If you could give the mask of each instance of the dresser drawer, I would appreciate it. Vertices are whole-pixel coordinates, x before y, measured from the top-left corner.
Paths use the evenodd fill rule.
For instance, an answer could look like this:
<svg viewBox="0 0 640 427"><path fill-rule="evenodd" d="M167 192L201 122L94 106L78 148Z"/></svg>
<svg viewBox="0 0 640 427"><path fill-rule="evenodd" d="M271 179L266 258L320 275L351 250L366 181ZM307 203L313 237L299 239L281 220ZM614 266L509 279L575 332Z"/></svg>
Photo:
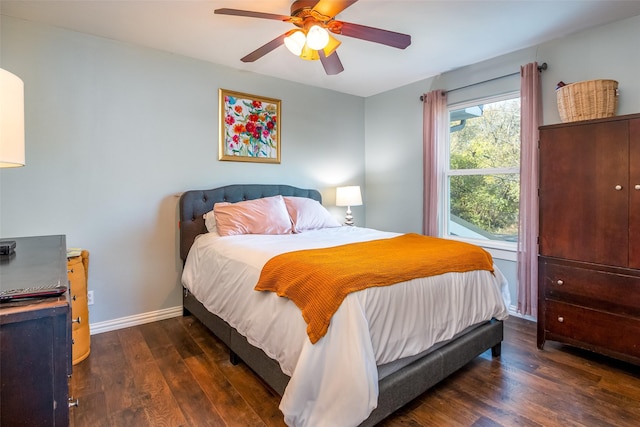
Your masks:
<svg viewBox="0 0 640 427"><path fill-rule="evenodd" d="M592 350L599 351L607 349L604 353L612 352L629 355L636 358L640 357L640 319L621 316L564 303L547 300L545 304L545 333L548 339L563 341Z"/></svg>
<svg viewBox="0 0 640 427"><path fill-rule="evenodd" d="M540 262L539 274L544 298L562 301L623 315L640 317L640 278L631 275L580 267L561 263L556 263L543 258Z"/></svg>

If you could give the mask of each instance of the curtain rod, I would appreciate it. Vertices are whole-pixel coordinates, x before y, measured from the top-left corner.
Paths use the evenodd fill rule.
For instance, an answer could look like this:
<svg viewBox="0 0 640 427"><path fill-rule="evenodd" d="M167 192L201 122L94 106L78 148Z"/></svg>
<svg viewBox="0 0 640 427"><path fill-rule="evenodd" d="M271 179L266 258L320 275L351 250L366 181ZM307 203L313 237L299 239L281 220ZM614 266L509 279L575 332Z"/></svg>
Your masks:
<svg viewBox="0 0 640 427"><path fill-rule="evenodd" d="M519 72L512 73L496 77L486 80L459 87L444 92L448 93L474 86L480 84L486 83L504 78L521 74ZM537 67L539 72L545 71L548 67L546 62ZM419 97L420 101L424 101L424 94Z"/></svg>

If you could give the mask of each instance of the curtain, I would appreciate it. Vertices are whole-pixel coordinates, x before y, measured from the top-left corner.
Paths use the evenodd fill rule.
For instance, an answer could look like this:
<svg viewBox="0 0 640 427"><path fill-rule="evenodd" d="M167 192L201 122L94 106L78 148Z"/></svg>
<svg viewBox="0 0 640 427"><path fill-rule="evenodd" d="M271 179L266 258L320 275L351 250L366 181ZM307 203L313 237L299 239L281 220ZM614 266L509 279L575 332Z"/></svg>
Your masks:
<svg viewBox="0 0 640 427"><path fill-rule="evenodd" d="M537 241L538 233L538 128L542 123L540 76L537 63L533 62L521 67L521 137L519 231L517 261L517 312L537 318L538 278L537 262L538 246Z"/></svg>
<svg viewBox="0 0 640 427"><path fill-rule="evenodd" d="M449 123L446 92L442 90L436 90L423 95L423 186L424 190L423 199L423 235L438 236L438 204L439 190L441 186L440 162L442 149L440 149L446 142L448 122Z"/></svg>

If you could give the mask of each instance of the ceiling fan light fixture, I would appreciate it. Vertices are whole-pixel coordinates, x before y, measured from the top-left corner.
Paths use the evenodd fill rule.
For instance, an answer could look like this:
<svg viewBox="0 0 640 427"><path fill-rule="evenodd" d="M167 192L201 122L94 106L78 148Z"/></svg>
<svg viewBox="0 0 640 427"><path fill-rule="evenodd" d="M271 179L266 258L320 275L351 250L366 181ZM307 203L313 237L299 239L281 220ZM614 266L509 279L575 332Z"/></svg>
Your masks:
<svg viewBox="0 0 640 427"><path fill-rule="evenodd" d="M318 51L314 49L310 48L308 44L305 44L304 48L302 49L302 53L298 56L302 59L311 61L315 60L319 60L320 58Z"/></svg>
<svg viewBox="0 0 640 427"><path fill-rule="evenodd" d="M242 63L253 62L284 44L292 53L305 60L320 60L327 75L335 75L345 70L338 55L336 49L341 43L329 33L381 44L400 49L404 49L411 44L411 36L396 32L368 26L335 20L336 15L356 2L358 0L292 0L290 16L255 11L225 8L213 10L215 14L231 15L274 20L289 23L297 27L288 31L263 45L241 58Z"/></svg>
<svg viewBox="0 0 640 427"><path fill-rule="evenodd" d="M341 43L341 41L330 35L329 36L329 41L325 47L323 49L324 53L326 57L330 56L338 47Z"/></svg>
<svg viewBox="0 0 640 427"><path fill-rule="evenodd" d="M307 32L307 36L306 41L308 46L312 49L317 50L324 49L329 42L330 37L328 31L324 28L318 25L312 25Z"/></svg>
<svg viewBox="0 0 640 427"><path fill-rule="evenodd" d="M303 32L299 30L295 30L284 38L284 43L288 50L296 56L300 56L305 45L306 38Z"/></svg>

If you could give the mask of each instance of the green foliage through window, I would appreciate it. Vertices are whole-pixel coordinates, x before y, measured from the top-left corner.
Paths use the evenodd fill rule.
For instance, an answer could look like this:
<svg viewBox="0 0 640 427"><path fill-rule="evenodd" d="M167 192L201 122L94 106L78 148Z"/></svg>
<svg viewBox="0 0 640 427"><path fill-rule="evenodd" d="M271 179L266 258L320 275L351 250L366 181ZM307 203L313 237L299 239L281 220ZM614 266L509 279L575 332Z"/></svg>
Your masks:
<svg viewBox="0 0 640 427"><path fill-rule="evenodd" d="M448 181L449 187L449 234L482 239L510 241L517 241L518 225L519 192L520 132L520 99L516 98L472 107L467 109L451 111L451 118L463 118L451 122ZM474 112L466 115L465 111Z"/></svg>

